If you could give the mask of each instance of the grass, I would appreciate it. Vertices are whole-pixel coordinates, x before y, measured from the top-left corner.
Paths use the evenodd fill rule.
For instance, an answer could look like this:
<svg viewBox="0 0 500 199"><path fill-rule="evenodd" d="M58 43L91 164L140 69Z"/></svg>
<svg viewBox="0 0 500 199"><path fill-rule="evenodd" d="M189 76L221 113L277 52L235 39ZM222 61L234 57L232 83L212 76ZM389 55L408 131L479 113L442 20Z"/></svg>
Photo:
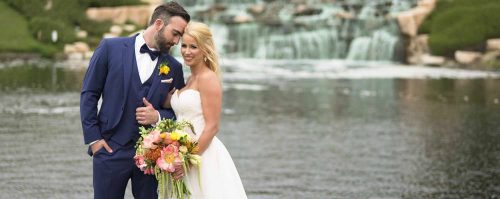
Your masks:
<svg viewBox="0 0 500 199"><path fill-rule="evenodd" d="M27 52L31 53L33 52L42 54L44 56L49 56L55 53L55 48L51 46L44 45L35 40L31 34L28 28L28 23L25 17L20 14L11 8L4 2L0 0L0 24L2 24L2 31L0 31L0 52Z"/></svg>

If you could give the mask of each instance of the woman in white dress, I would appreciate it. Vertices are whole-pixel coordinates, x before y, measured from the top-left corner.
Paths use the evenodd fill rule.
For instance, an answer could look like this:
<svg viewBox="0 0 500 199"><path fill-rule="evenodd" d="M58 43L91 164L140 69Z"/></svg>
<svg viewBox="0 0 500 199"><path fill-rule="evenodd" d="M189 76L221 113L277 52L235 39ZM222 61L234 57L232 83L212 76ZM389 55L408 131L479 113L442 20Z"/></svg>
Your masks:
<svg viewBox="0 0 500 199"><path fill-rule="evenodd" d="M215 136L219 129L219 125L222 102L222 92L220 74L218 63L218 58L215 48L211 32L207 25L197 22L190 22L186 28L182 39L181 48L181 52L185 65L189 66L191 71L191 76L187 79L186 86L180 90L175 90L170 93L164 105L166 107L171 107L175 112L178 121L187 120L193 124L195 132L192 136L198 140L199 144L199 153L202 158L200 169L200 176L198 176L198 169L192 167L186 174L184 179L191 193L191 198L198 199L246 199L247 197L239 175L232 159L222 142Z"/></svg>

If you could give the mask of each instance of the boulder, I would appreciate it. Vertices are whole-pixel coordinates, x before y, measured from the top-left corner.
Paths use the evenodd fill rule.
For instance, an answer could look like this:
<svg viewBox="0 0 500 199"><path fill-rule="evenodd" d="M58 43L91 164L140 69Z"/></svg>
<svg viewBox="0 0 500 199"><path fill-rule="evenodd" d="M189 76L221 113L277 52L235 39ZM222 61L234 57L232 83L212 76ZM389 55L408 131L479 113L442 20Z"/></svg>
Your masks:
<svg viewBox="0 0 500 199"><path fill-rule="evenodd" d="M238 24L243 23L248 23L253 21L253 18L250 16L242 14L238 15L237 15L233 18L233 22Z"/></svg>
<svg viewBox="0 0 500 199"><path fill-rule="evenodd" d="M84 53L89 52L90 50L90 49L87 43L81 42L76 42L73 44L75 51L75 52Z"/></svg>
<svg viewBox="0 0 500 199"><path fill-rule="evenodd" d="M68 54L76 52L76 49L74 45L70 44L65 44L64 47L64 53L67 54Z"/></svg>
<svg viewBox="0 0 500 199"><path fill-rule="evenodd" d="M441 66L445 64L446 60L444 57L440 56L434 56L429 54L425 54L421 56L421 63L425 65L436 66Z"/></svg>
<svg viewBox="0 0 500 199"><path fill-rule="evenodd" d="M470 65L476 63L481 57L481 53L477 52L469 51L456 51L454 56L456 61L461 64Z"/></svg>
<svg viewBox="0 0 500 199"><path fill-rule="evenodd" d="M487 42L487 50L489 51L500 50L500 39L488 39Z"/></svg>
<svg viewBox="0 0 500 199"><path fill-rule="evenodd" d="M247 11L253 15L258 15L262 14L265 10L265 5L263 4L256 4L258 5L253 5L247 8Z"/></svg>
<svg viewBox="0 0 500 199"><path fill-rule="evenodd" d="M128 24L123 26L123 30L128 31L126 32L131 32L135 30L136 30L136 26L134 25Z"/></svg>
<svg viewBox="0 0 500 199"><path fill-rule="evenodd" d="M80 30L76 32L76 37L79 38L87 38L88 34L87 31L81 30Z"/></svg>
<svg viewBox="0 0 500 199"><path fill-rule="evenodd" d="M117 25L114 25L110 27L110 32L111 34L119 36L123 31L122 27L121 27Z"/></svg>
<svg viewBox="0 0 500 199"><path fill-rule="evenodd" d="M103 36L103 38L113 38L118 37L118 36L111 33L104 33Z"/></svg>
<svg viewBox="0 0 500 199"><path fill-rule="evenodd" d="M105 21L109 20L116 24L123 24L128 21L131 21L136 24L141 26L145 26L148 22L151 15L155 7L156 6L143 5L139 6L126 6L112 7L90 8L86 10L86 16L90 19L98 21Z"/></svg>

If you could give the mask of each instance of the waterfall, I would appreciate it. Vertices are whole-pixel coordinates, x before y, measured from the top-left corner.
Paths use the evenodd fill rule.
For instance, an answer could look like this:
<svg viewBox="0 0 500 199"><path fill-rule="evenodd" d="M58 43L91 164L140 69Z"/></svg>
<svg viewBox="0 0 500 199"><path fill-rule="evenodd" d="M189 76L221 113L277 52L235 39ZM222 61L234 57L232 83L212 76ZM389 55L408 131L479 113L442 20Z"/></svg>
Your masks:
<svg viewBox="0 0 500 199"><path fill-rule="evenodd" d="M410 9L415 5L417 0L360 0L314 1L296 0L291 2L283 0L205 0L199 1L191 0L181 2L193 16L193 20L205 22L212 28L215 37L217 48L225 57L238 58L287 59L338 59L361 60L394 60L394 50L400 38L400 33L396 21L391 14Z"/></svg>
<svg viewBox="0 0 500 199"><path fill-rule="evenodd" d="M393 60L394 52L394 48L398 40L398 38L384 30L379 30L374 32L372 37L359 37L355 39L352 43L347 56L347 60Z"/></svg>

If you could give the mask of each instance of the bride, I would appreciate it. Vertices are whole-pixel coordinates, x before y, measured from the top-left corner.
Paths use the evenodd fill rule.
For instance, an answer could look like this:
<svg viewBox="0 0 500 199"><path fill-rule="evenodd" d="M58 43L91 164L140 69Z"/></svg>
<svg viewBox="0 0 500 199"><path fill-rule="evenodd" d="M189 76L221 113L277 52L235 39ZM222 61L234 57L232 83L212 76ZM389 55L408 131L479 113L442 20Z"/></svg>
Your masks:
<svg viewBox="0 0 500 199"><path fill-rule="evenodd" d="M186 174L184 179L191 193L191 198L200 199L246 199L247 197L239 175L230 155L222 142L215 136L219 129L219 124L222 102L222 92L218 59L215 49L211 32L207 25L197 22L190 22L186 28L182 38L181 49L181 53L185 64L190 67L191 72L191 76L187 79L186 86L180 90L175 90L170 92L163 106L170 107L174 110L178 121L187 120L193 124L195 132L192 136L199 140L199 153L202 158L199 176L197 169L190 169Z"/></svg>

